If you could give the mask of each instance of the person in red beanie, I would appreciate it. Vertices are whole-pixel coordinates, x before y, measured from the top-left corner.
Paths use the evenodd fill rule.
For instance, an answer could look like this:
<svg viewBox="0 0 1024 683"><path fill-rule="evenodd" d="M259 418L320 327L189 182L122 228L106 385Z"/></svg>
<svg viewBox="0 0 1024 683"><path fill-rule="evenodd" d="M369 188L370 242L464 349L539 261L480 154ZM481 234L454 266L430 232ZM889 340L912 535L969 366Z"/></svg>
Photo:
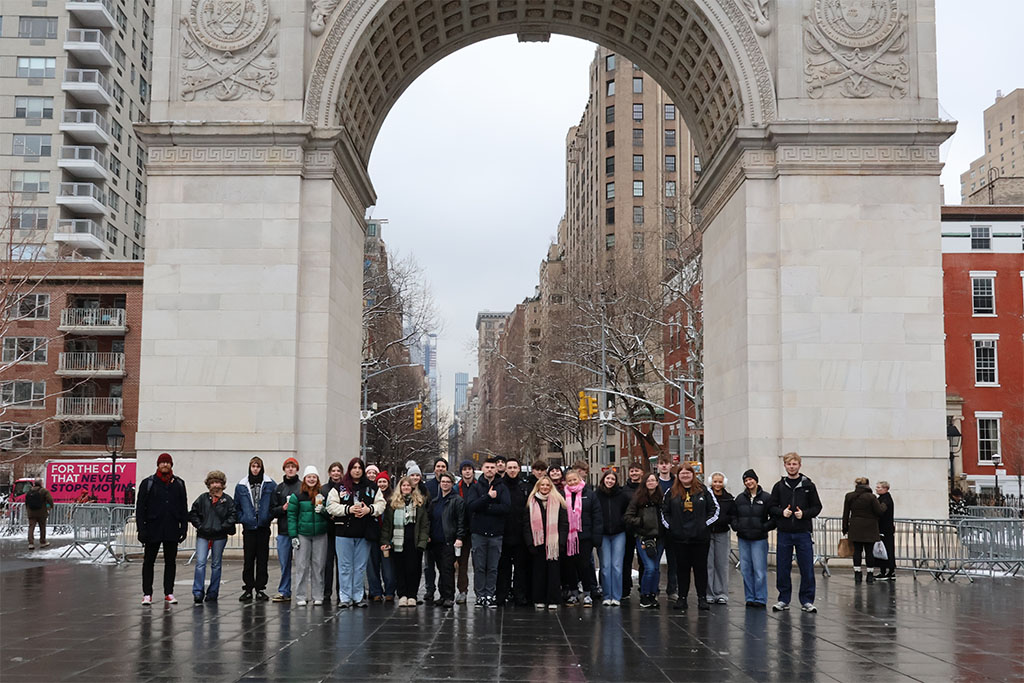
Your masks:
<svg viewBox="0 0 1024 683"><path fill-rule="evenodd" d="M143 594L142 604L148 606L152 604L155 559L162 546L164 555L164 567L163 584L166 604L178 603L173 594L176 568L177 547L186 539L188 524L188 503L184 481L173 474L173 460L169 453L162 453L157 460L157 472L143 480L139 487L136 505L136 519L139 541L144 545L144 558L142 570Z"/></svg>
<svg viewBox="0 0 1024 683"><path fill-rule="evenodd" d="M371 543L366 573L368 586L368 592L371 602L393 602L396 585L391 557L384 558L379 543ZM374 477L378 491L386 501L392 493L390 477L387 471L379 471ZM382 524L381 520L378 516L377 523ZM373 465L368 465L367 470L369 471Z"/></svg>
<svg viewBox="0 0 1024 683"><path fill-rule="evenodd" d="M272 495L271 512L272 517L277 519L277 536L276 543L281 575L277 592L271 599L275 602L289 602L291 598L292 583L291 579L292 561L292 550L291 539L288 533L287 511L288 507L288 498L293 494L299 494L301 484L298 474L299 468L299 462L293 457L288 457L283 464L284 476Z"/></svg>

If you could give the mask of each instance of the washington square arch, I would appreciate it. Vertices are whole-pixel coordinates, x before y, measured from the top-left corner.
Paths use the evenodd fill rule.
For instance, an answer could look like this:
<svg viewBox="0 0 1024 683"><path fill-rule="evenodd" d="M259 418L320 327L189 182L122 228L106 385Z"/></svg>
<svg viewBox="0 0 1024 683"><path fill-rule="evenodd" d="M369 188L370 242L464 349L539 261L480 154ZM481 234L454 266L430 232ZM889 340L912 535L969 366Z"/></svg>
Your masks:
<svg viewBox="0 0 1024 683"><path fill-rule="evenodd" d="M636 63L666 90L693 135L704 169L692 199L704 237L707 466L735 473L753 465L766 478L781 470L779 454L799 451L831 514L856 475L883 472L916 517L945 517L945 395L939 223L939 147L955 126L938 118L934 0L162 0L156 4L152 121L139 126L149 146L149 189L138 442L140 473L149 471L160 451L173 452L177 471L195 488L209 469L241 472L253 453L263 456L272 471L289 455L319 466L354 455L359 437L361 275L365 211L376 199L366 168L376 136L391 107L416 77L448 54L488 38L515 33L524 42L561 34L596 42Z"/></svg>

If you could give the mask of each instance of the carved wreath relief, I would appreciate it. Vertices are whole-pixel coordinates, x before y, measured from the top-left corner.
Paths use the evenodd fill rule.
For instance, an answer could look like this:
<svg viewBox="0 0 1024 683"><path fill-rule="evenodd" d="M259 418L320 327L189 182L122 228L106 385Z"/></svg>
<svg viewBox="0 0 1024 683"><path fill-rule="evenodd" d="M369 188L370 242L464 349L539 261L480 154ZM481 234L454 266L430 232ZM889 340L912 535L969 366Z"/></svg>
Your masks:
<svg viewBox="0 0 1024 683"><path fill-rule="evenodd" d="M905 52L908 46L908 15L899 11L898 0L815 0L813 16L804 18L806 58L805 69L808 96L817 99L838 90L840 95L850 98L866 98L886 93L894 99L907 96L910 69Z"/></svg>
<svg viewBox="0 0 1024 683"><path fill-rule="evenodd" d="M279 18L270 19L268 0L191 0L187 18L182 18L181 97L187 102L197 98L227 101L258 98L265 101L272 100L278 76L276 42Z"/></svg>

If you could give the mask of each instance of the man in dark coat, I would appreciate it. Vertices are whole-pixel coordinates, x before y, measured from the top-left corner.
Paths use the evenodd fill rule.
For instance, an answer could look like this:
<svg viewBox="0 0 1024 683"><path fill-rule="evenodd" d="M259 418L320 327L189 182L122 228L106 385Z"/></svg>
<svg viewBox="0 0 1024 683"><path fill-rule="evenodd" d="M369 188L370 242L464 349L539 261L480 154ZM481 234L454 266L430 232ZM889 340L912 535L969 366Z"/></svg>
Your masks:
<svg viewBox="0 0 1024 683"><path fill-rule="evenodd" d="M482 466L483 474L470 489L466 499L470 523L474 572L474 590L477 596L476 607L497 607L496 594L497 573L506 521L511 505L509 491L497 474L497 462L495 456L489 456Z"/></svg>
<svg viewBox="0 0 1024 683"><path fill-rule="evenodd" d="M142 604L148 606L152 604L155 559L162 546L164 555L164 567L163 584L166 604L178 603L173 595L178 545L186 539L188 522L188 503L184 481L173 474L173 460L169 453L162 453L157 460L157 472L143 480L138 489L136 508L136 519L139 541L144 545L144 557L142 571L143 591L144 595Z"/></svg>
<svg viewBox="0 0 1024 683"><path fill-rule="evenodd" d="M812 520L820 514L822 507L816 488L812 481L800 472L802 462L798 453L792 452L782 456L786 473L774 486L770 495L769 512L777 527L777 585L779 596L778 602L773 605L773 611L788 610L792 593L791 564L795 552L801 580L799 590L801 609L806 612L815 612L815 580L813 566Z"/></svg>
<svg viewBox="0 0 1024 683"><path fill-rule="evenodd" d="M529 493L526 482L521 475L521 464L515 456L507 458L505 474L502 480L509 492L511 507L507 518L498 568L496 596L499 607L513 599L517 606L527 606L529 599L529 553L521 533L526 519L526 504Z"/></svg>
<svg viewBox="0 0 1024 683"><path fill-rule="evenodd" d="M889 490L889 483L885 481L878 481L875 488L878 499L884 509L883 515L879 520L879 531L889 559L876 561L882 570L878 578L894 581L896 564L895 553L895 539L894 502Z"/></svg>

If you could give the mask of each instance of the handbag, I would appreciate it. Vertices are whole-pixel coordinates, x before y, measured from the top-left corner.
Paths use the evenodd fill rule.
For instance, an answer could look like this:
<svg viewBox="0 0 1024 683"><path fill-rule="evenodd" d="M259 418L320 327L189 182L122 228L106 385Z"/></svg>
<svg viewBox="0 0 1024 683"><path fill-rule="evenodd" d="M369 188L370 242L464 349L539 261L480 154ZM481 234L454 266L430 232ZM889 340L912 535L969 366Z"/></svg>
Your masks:
<svg viewBox="0 0 1024 683"><path fill-rule="evenodd" d="M657 559L657 538L649 538L641 540L641 544L645 552L650 559Z"/></svg>
<svg viewBox="0 0 1024 683"><path fill-rule="evenodd" d="M852 543L848 538L844 537L839 540L837 552L837 556L840 558L851 558L853 555L853 547Z"/></svg>
<svg viewBox="0 0 1024 683"><path fill-rule="evenodd" d="M874 543L873 548L873 555L876 559L883 560L888 560L888 554L883 541L879 540Z"/></svg>

